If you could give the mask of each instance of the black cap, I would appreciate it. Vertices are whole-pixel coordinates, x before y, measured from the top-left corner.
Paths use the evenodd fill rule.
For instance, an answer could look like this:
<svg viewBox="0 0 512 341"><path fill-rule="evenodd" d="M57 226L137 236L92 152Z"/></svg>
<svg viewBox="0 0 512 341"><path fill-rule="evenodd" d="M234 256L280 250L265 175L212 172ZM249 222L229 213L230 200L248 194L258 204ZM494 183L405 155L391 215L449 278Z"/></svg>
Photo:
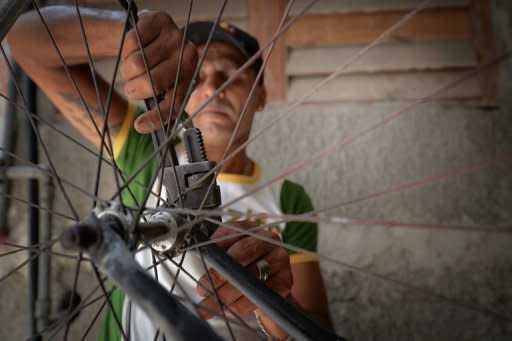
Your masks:
<svg viewBox="0 0 512 341"><path fill-rule="evenodd" d="M259 45L257 40L250 34L232 24L222 22L216 27L211 41L220 41L228 43L236 47L248 60L259 51ZM198 46L207 42L209 35L214 25L214 22L208 21L197 21L189 24L187 30L187 38L197 46ZM261 68L263 61L261 55L250 65L257 71Z"/></svg>

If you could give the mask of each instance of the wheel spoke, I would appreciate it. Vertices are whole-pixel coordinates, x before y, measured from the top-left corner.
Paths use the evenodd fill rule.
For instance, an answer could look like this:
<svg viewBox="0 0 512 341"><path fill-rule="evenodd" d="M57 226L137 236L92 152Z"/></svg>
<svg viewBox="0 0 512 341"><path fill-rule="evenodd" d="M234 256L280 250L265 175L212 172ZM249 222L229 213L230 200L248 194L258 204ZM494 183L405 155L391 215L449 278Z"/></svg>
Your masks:
<svg viewBox="0 0 512 341"><path fill-rule="evenodd" d="M107 303L114 318L117 326L119 329L124 340L127 341L129 340L125 332L120 318L114 308L112 303L109 298L108 300L107 298ZM99 272L97 268L94 264L92 264L93 270L96 277L98 281L99 285L104 297L108 298L109 294L107 290Z"/></svg>
<svg viewBox="0 0 512 341"><path fill-rule="evenodd" d="M78 2L78 0L75 0L75 6L80 26L80 29L86 52L87 59L98 103L98 107L104 119L102 130L100 135L101 139L100 146L100 155L98 159L96 174L96 179L94 187L94 193L96 197L98 195L102 161L102 158L105 145L105 138L107 139L109 155L115 166L115 160L113 152L113 145L108 125L109 113L105 110L97 79L96 70L94 64L83 22ZM113 167L114 173L114 181L118 189L120 186L119 173L117 167ZM114 86L113 81L109 87L108 95L110 95ZM122 200L120 200L121 205L125 211ZM126 30L123 30L123 37L124 37ZM93 203L93 209L96 205L96 202ZM118 54L120 56L121 47ZM123 38L120 40L124 42Z"/></svg>
<svg viewBox="0 0 512 341"><path fill-rule="evenodd" d="M170 107L166 124L167 126L165 136L169 136L171 132L176 131L177 125L184 113L184 110L179 110L177 117L176 117L171 130L171 120L176 102L177 86L180 78L185 46L187 39L188 26L190 22L193 4L193 0L190 0L189 3L186 23L184 28L183 37L181 42L177 65L177 70L174 83L175 85L172 95ZM169 143L163 153L164 158L162 162L165 166L166 162L166 158L174 152L175 154L174 143ZM177 183L177 177L175 165L172 165L174 179ZM163 188L163 181L160 181L158 192L160 196ZM161 167L160 172L160 179L164 179L164 167ZM178 192L178 197L182 207L182 194ZM156 206L161 206L160 200L158 200ZM200 67L197 64L196 70ZM161 127L164 129L165 125Z"/></svg>
<svg viewBox="0 0 512 341"><path fill-rule="evenodd" d="M197 285L201 287L206 292L210 295L215 295L214 291L202 284L202 283L183 267L179 267L183 273ZM242 318L235 313L227 306L223 305L223 308L230 312L234 317L235 315L235 320L231 322L243 327L248 330L254 331ZM178 267L180 265L174 261L171 257L166 256L166 259L171 262L174 266ZM200 306L198 307L205 311L213 313L208 307Z"/></svg>
<svg viewBox="0 0 512 341"><path fill-rule="evenodd" d="M137 27L135 25L135 30L142 58L143 58L144 66L152 87L153 99L157 109L161 123L162 129L165 129L163 124L162 117L158 103L157 97L145 55ZM155 153L158 150L162 150L163 155L161 155L160 168L164 167L166 158L168 153L164 153L165 148L172 148L173 143L172 140L163 143L158 140L158 136L154 133L153 137L159 142L155 146ZM193 84L194 80L198 75L201 66L204 60L204 53L196 68L195 72L192 78L193 80L189 86L182 105L180 112L184 110L184 107L193 89ZM227 0L224 0L218 14L216 24L219 21L225 8ZM131 229L134 229L136 220L138 221L142 213L143 209L142 207L135 216L134 222ZM209 47L214 31L214 26L210 32L208 40L205 49ZM177 183L177 175L175 166L173 162L172 166L173 174ZM155 182L158 175L158 171L153 177L151 183ZM178 198L181 200L182 196L179 189ZM143 201L146 202L149 196L148 193ZM190 7L193 5L190 2ZM183 48L186 45L182 44ZM170 110L173 110L172 106Z"/></svg>
<svg viewBox="0 0 512 341"><path fill-rule="evenodd" d="M109 300L109 297L105 297L105 298L99 309L98 309L93 318L86 329L81 339L81 341L85 340L89 334L92 328L95 324L99 317L103 311L107 303L107 300Z"/></svg>
<svg viewBox="0 0 512 341"><path fill-rule="evenodd" d="M61 181L61 182L98 202L106 202L109 200L102 199L96 196L90 192L75 184L71 181L57 176L50 172L49 175L53 178ZM48 172L48 170L39 165L34 164L27 160L22 159L17 155L1 147L0 146L0 151L31 167L41 170L43 172ZM156 196L158 198L162 198L156 194L156 193L146 186L141 182L134 178L133 183L140 186L151 194ZM36 205L27 202L22 199L15 198L15 199L26 203L30 205ZM139 210L142 206L138 207L130 207L134 210ZM5 193L1 193L0 195L8 197L9 195ZM46 208L42 207L43 210L49 210ZM124 178L125 174L122 174L123 179ZM64 215L67 219L69 217ZM76 221L73 217L72 219Z"/></svg>
<svg viewBox="0 0 512 341"><path fill-rule="evenodd" d="M409 182L401 184L357 198L336 203L327 207L309 212L312 214L324 213L333 210L338 209L345 206L364 202L392 194L401 193L408 190L417 188L425 185L434 183L475 171L481 170L488 167L501 165L512 160L512 155L501 155L499 156L476 162L460 167L451 169L435 175L425 177Z"/></svg>
<svg viewBox="0 0 512 341"><path fill-rule="evenodd" d="M234 128L230 135L228 143L221 157L221 162L225 159L233 144L240 128L241 123L247 111L248 106L259 84L265 68L268 62L274 46L273 41L269 47L268 51L253 83L239 114ZM199 206L199 210L203 209L205 203L214 185L220 172L216 172L209 184L207 190ZM276 33L277 35L282 29L285 21L295 0L291 0L284 11ZM200 179L192 184L185 194L190 190L204 181ZM206 173L211 174L212 170ZM205 174L202 178L206 178ZM202 55L206 55L206 51L205 53Z"/></svg>
<svg viewBox="0 0 512 341"><path fill-rule="evenodd" d="M10 276L12 275L22 268L26 265L30 263L39 257L40 253L35 253L27 259L9 271L5 274L0 277L0 283L2 282Z"/></svg>
<svg viewBox="0 0 512 341"><path fill-rule="evenodd" d="M96 197L91 193L85 190L81 187L73 183L72 181L62 178L52 171L48 172L48 170L39 165L37 165L27 160L21 159L19 156L0 147L0 151L1 151L21 162L29 166L37 169L48 174L50 176L58 183L65 184L70 187L78 191L88 197L90 197L95 200L104 202L105 200ZM73 218L76 222L79 219L75 217ZM2 193L2 195L8 195L3 193Z"/></svg>
<svg viewBox="0 0 512 341"><path fill-rule="evenodd" d="M153 160L153 158L163 150L168 143L171 143L177 135L177 131L191 123L194 117L196 116L212 101L246 70L255 60L263 54L266 49L285 33L289 26L293 23L315 3L319 0L311 0L298 15L288 20L280 32L273 37L265 46L258 51L250 58L219 87L214 93L199 106L194 113L189 113L189 117L178 125L177 130L173 132L163 141L161 141L161 145L152 152L133 173L127 180L128 183L144 170L143 169ZM119 195L117 192L112 198L113 199ZM121 190L125 188L126 185L122 185ZM216 166L212 171L219 169ZM238 154L239 150L236 151Z"/></svg>
<svg viewBox="0 0 512 341"><path fill-rule="evenodd" d="M172 293L174 292L176 285L177 282L182 269L183 265L187 252L188 251L184 251L181 256L178 264L177 265L177 269L176 274L173 279L170 290L168 290Z"/></svg>
<svg viewBox="0 0 512 341"><path fill-rule="evenodd" d="M99 289L100 291L100 286L98 285L90 291L81 304L76 307L65 316L62 317L46 328L40 331L36 336L41 336L45 333L49 332L53 330L54 331L47 340L54 340L57 334L72 320L74 315L90 306L99 301L103 298L109 298L114 290L110 290L107 297L103 293L93 298L92 297Z"/></svg>
<svg viewBox="0 0 512 341"><path fill-rule="evenodd" d="M58 174L45 144L34 121L30 115L27 115L28 120L45 155L47 159L48 163L54 174ZM15 76L15 73L2 45L0 43L0 51L8 68L11 77L14 82L17 91L22 100L22 101L26 109L28 107L28 103ZM58 178L57 183L64 196L65 199L75 218L78 219L78 215L67 193L64 189L62 184Z"/></svg>
<svg viewBox="0 0 512 341"><path fill-rule="evenodd" d="M446 91L455 87L467 80L475 77L480 73L488 69L497 65L508 58L512 55L512 50L507 52L491 61L463 74L452 81L449 82L436 89L429 94L395 111L368 127L350 135L348 137L329 145L313 155L305 161L300 162L289 168L273 178L265 182L235 199L222 205L221 208L228 207L246 197L251 195L292 174L300 170L345 147L355 142L361 138L366 136L372 132L392 122L396 119L403 116L424 105Z"/></svg>
<svg viewBox="0 0 512 341"><path fill-rule="evenodd" d="M215 298L219 307L220 312L225 322L227 328L230 334L231 339L235 341L235 337L228 318L226 316L223 306L227 306L221 299L213 282L213 280L209 271L208 267L204 258L203 250L199 248L199 255L206 275L209 283L212 289L213 295Z"/></svg>
<svg viewBox="0 0 512 341"><path fill-rule="evenodd" d="M373 272L361 267L355 266L331 257L299 247L288 244L285 247L293 252L306 254L337 265L350 271L364 275L371 278L385 282L399 288L425 296L466 310L476 312L491 318L504 321L511 322L512 318L508 317L475 304L445 296L428 289L420 287L392 278L388 276ZM283 246L282 242L255 233L251 233L232 224L224 224L222 225L240 233L246 234L259 239L278 246ZM206 220L216 224L220 224L220 222L210 218L206 218Z"/></svg>
<svg viewBox="0 0 512 341"><path fill-rule="evenodd" d="M0 196L22 203L30 207L34 207L39 209L39 210L51 213L53 215L61 217L75 222L76 220L75 218L69 215L52 210L48 209L48 208L28 201L6 193L0 193Z"/></svg>
<svg viewBox="0 0 512 341"><path fill-rule="evenodd" d="M301 104L320 90L324 86L347 70L351 66L359 60L372 49L382 43L388 37L411 19L420 11L426 7L431 0L426 0L421 3L398 22L380 35L374 40L342 64L330 75L313 87L310 92L302 96L285 110L277 115L278 116L266 126L255 133L247 141L231 152L209 172L199 179L197 183L203 181L212 173L219 170L224 164L255 140L261 136L265 132L271 128L279 121L285 117ZM276 35L271 41L272 44L288 27L294 20L290 20ZM313 5L315 1L311 1L294 19L300 17ZM201 106L198 111L202 110L206 106ZM193 184L190 188L194 188Z"/></svg>
<svg viewBox="0 0 512 341"><path fill-rule="evenodd" d="M185 250L193 250L204 246L218 243L222 241L238 238L241 235L253 236L252 233L269 228L281 223L292 222L308 222L334 224L342 226L356 226L360 228L378 227L385 228L421 229L428 230L441 230L457 232L465 232L487 234L512 234L512 223L507 223L496 225L471 225L430 223L416 222L407 222L386 220L349 218L345 217L336 217L316 216L307 214L293 215L274 215L266 213L260 213L254 212L249 217L256 219L260 219L267 218L276 220L270 223L262 224L248 230L240 230L248 232L238 232L228 236L213 238L207 241L199 243L190 246ZM219 221L207 217L201 214L202 219L209 221ZM289 244L282 242L277 242L281 247L288 248ZM245 214L236 214L237 217L243 218ZM224 227L230 223L222 223ZM258 239L258 234L254 236Z"/></svg>
<svg viewBox="0 0 512 341"><path fill-rule="evenodd" d="M82 263L82 252L80 252L76 257L76 261L74 278L73 283L72 293L69 300L68 307L68 311L72 310L73 304L77 290L78 281L80 273L80 271ZM63 340L67 340L68 335L70 326L69 322L65 328Z"/></svg>
<svg viewBox="0 0 512 341"><path fill-rule="evenodd" d="M17 249L0 254L0 258L6 256L28 250L37 252L41 254L49 254L53 256L58 256L64 258L75 259L75 257L68 254L52 251L49 249L54 245L52 244L58 241L57 239L51 241L48 243L42 243L34 244L31 246L26 246L14 243L6 242L0 242L0 245L3 245ZM44 248L40 247L44 246ZM50 244L52 245L45 245Z"/></svg>
<svg viewBox="0 0 512 341"><path fill-rule="evenodd" d="M92 123L95 130L98 136L101 136L101 132L97 124L96 120L93 116L90 109L88 104L85 99L75 79L72 75L68 66L49 27L41 12L37 2L34 2L34 8L39 16L40 20L44 27L53 46L59 57L61 65L78 96L83 109L87 114L91 123Z"/></svg>

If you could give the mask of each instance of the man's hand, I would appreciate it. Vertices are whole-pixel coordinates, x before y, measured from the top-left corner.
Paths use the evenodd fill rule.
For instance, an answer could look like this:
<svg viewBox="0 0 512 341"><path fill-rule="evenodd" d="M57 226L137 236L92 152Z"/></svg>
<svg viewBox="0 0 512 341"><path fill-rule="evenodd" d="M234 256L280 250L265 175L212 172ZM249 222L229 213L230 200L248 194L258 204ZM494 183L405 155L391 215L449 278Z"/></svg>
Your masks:
<svg viewBox="0 0 512 341"><path fill-rule="evenodd" d="M270 266L270 275L265 283L284 298L290 293L293 282L288 252L283 248L255 237L243 235L231 228L221 225L212 236L212 240L229 236L237 236L230 239L223 240L217 243L219 247L223 249L257 278L259 274L256 264L258 260L266 260ZM225 310L229 317L231 312L242 317L254 312L258 308L214 270L209 270L209 274L219 297L222 302L230 308ZM196 289L199 295L205 298L198 304L206 309L202 310L203 317L210 318L221 311L216 297L212 294L211 285L208 274L204 274L200 279ZM253 222L245 221L225 224L228 226L233 225L239 228L248 229L258 226ZM265 230L257 230L257 234L264 237L279 241L279 235Z"/></svg>
<svg viewBox="0 0 512 341"><path fill-rule="evenodd" d="M174 91L176 98L172 112L176 114L182 103L197 63L197 50L192 43L186 42L179 74L179 78L176 85L176 76L178 69L179 59L183 36L182 32L176 25L171 17L166 12L141 12L137 26L140 36L140 40L151 76L151 82L146 69L135 28L129 31L126 35L122 56L123 59L120 68L122 74L126 80L125 91L130 98L140 100L153 97L154 92L158 95L163 95L163 100L158 104L163 118L159 118L159 113L156 107L140 116L135 122L135 129L142 133L148 133L161 127L161 122L166 122L171 110Z"/></svg>

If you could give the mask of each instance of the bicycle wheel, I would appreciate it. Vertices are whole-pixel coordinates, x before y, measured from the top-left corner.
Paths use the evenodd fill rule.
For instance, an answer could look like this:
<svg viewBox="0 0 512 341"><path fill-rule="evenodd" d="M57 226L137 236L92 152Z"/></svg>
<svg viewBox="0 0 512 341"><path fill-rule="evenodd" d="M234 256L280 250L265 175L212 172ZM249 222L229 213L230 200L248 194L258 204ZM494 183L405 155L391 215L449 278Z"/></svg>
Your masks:
<svg viewBox="0 0 512 341"><path fill-rule="evenodd" d="M421 337L456 338L481 336L506 339L510 332L508 310L510 292L506 284L510 277L508 239L510 215L505 207L511 191L495 189L511 185L505 170L511 159L506 152L511 140L501 128L502 138L495 137L493 127L506 127L507 117L498 110L482 113L476 105L432 101L460 83L491 69L491 65L456 75L441 87L426 92L418 99L402 103L396 102L379 105L352 104L329 107L324 104L297 105L311 98L316 86L293 102L272 106L268 115L259 115L249 145L257 160L265 160L266 174L259 189L273 186L287 176L306 185L318 208L314 213L297 216L280 215L271 218L284 221L301 219L321 223L319 252L314 255L322 260L333 317L338 333L355 339ZM90 177L77 179L72 175L83 173L85 164L98 164L98 154L80 140L82 155L77 155L77 139L65 123L50 116L41 123L41 146L57 188L57 204L50 210L54 217L52 242L69 223L90 213L92 201L109 197L120 189L105 160L100 172L91 172ZM67 324L75 312L65 317L53 316L57 324L37 331L46 339L62 333L72 338L93 337L89 330L98 328L97 314L108 309L104 294L97 287L101 281L89 267L87 259L80 261L62 253L57 244L52 244L54 292L63 292L63 286L81 294L82 302L77 304L81 311L68 332ZM2 293L8 296L23 279L23 270L12 272L27 259L22 250L26 243L4 243L2 255ZM342 73L359 57L384 40L376 36L375 42L358 51L326 79L325 83ZM390 28L397 29L420 12L420 4ZM230 202L224 202L220 210L208 213L214 222L219 214L228 214ZM301 134L289 135L290 127L300 126ZM23 240L23 233L19 230L13 233L13 239ZM98 193L91 189L96 179L101 181ZM6 335L29 336L6 329ZM508 54L489 63L496 64L505 61ZM24 311L8 314L23 319ZM64 312L70 300L69 295L63 301ZM291 245L283 245L296 251L308 253ZM25 157L19 155L19 162L26 165ZM278 133L271 136L266 132L272 129ZM262 212L243 212L253 216ZM69 163L69 155L77 158ZM270 155L281 155L278 160ZM452 138L456 131L458 139Z"/></svg>

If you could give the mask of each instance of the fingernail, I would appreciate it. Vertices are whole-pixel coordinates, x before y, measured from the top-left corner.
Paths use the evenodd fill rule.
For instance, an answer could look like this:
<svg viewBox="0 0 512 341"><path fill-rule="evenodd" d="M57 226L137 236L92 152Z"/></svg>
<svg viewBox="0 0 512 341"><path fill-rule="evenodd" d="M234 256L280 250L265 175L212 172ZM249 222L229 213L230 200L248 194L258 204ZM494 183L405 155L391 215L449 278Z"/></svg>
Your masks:
<svg viewBox="0 0 512 341"><path fill-rule="evenodd" d="M141 117L135 121L135 129L140 133L146 133L151 131L151 127L152 125L150 121Z"/></svg>
<svg viewBox="0 0 512 341"><path fill-rule="evenodd" d="M213 315L210 313L203 310L204 311L200 311L199 313L203 319L208 319L212 317Z"/></svg>
<svg viewBox="0 0 512 341"><path fill-rule="evenodd" d="M201 305L201 302L199 302L198 307L198 312L200 316L204 319L209 319L213 317L214 315L208 310L210 309L206 307Z"/></svg>

